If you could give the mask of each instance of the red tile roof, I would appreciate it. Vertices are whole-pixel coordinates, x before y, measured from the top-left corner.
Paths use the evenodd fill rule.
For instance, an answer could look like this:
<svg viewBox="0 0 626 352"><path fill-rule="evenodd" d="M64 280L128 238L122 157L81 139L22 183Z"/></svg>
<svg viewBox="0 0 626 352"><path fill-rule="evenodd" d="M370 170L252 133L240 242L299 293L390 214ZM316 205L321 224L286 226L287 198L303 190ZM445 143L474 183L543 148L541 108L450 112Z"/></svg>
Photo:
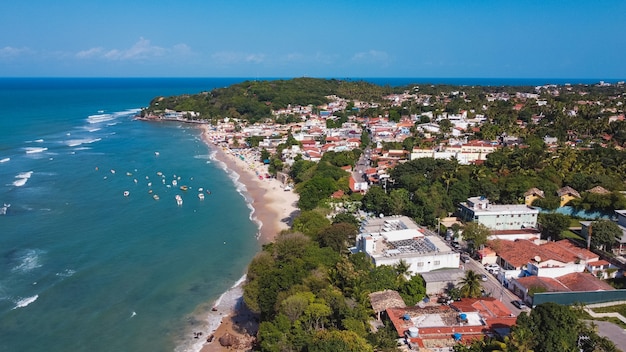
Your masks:
<svg viewBox="0 0 626 352"><path fill-rule="evenodd" d="M557 280L562 283L566 286L572 291L601 291L614 290L614 288L607 283L597 278L589 273L571 273L558 277Z"/></svg>

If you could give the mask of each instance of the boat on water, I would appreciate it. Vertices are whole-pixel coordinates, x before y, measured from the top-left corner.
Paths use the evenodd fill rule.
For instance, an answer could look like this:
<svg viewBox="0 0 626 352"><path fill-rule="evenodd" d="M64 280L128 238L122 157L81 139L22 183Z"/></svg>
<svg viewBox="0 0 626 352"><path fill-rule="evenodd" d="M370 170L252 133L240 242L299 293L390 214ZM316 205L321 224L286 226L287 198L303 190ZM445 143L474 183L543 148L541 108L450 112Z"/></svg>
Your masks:
<svg viewBox="0 0 626 352"><path fill-rule="evenodd" d="M125 197L128 197L130 193L128 192L130 191L124 191L123 194Z"/></svg>
<svg viewBox="0 0 626 352"><path fill-rule="evenodd" d="M176 195L175 198L178 206L181 206L183 202L182 197L180 195Z"/></svg>
<svg viewBox="0 0 626 352"><path fill-rule="evenodd" d="M175 178L173 181L172 179L172 184L173 186L177 186L177 181Z"/></svg>
<svg viewBox="0 0 626 352"><path fill-rule="evenodd" d="M10 204L4 203L5 204L1 207L0 208L0 215L6 215L7 212L9 207L10 207Z"/></svg>
<svg viewBox="0 0 626 352"><path fill-rule="evenodd" d="M156 194L154 194L153 197L154 200L158 200L161 198Z"/></svg>
<svg viewBox="0 0 626 352"><path fill-rule="evenodd" d="M185 185L181 185L183 186L180 186L180 190L185 191L186 191L190 188L189 187Z"/></svg>
<svg viewBox="0 0 626 352"><path fill-rule="evenodd" d="M203 193L198 193L198 197L200 200L204 200L205 197Z"/></svg>

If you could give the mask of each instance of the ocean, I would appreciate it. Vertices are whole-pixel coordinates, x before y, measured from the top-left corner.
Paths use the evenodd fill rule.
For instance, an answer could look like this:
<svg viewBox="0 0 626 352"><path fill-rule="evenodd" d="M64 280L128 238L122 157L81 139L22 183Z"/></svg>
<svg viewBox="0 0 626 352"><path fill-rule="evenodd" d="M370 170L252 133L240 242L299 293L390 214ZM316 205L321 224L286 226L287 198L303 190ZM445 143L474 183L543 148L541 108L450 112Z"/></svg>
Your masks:
<svg viewBox="0 0 626 352"><path fill-rule="evenodd" d="M133 120L133 116L155 97L199 92L240 82L244 78L114 78L0 78L0 263L0 351L196 351L206 336L193 340L193 331L208 331L219 322L220 316L210 311L216 301L231 302L237 295L228 289L242 280L246 266L260 247L256 239L258 227L242 185L236 182L237 177L212 158L210 148L201 140L198 126L179 123L151 123ZM378 84L401 85L417 82L472 84L489 84L490 80L416 79L377 79L365 79ZM497 84L521 84L520 80L498 80ZM523 84L545 84L551 80L527 81ZM178 193L184 202L179 206L174 198ZM180 185L189 186L187 191L179 190ZM204 201L197 196L204 191Z"/></svg>
<svg viewBox="0 0 626 352"><path fill-rule="evenodd" d="M210 305L241 278L247 265L259 248L256 238L258 226L251 218L251 210L233 176L211 158L211 150L201 139L198 126L176 123L150 123L133 120L134 114L156 96L200 92L242 81L238 79L0 79L0 204L7 212L0 216L0 351L57 351L157 351L194 350L193 330L203 331ZM184 203L179 207L174 197L180 194ZM180 185L189 186L187 191L179 190ZM204 201L197 196L204 191Z"/></svg>

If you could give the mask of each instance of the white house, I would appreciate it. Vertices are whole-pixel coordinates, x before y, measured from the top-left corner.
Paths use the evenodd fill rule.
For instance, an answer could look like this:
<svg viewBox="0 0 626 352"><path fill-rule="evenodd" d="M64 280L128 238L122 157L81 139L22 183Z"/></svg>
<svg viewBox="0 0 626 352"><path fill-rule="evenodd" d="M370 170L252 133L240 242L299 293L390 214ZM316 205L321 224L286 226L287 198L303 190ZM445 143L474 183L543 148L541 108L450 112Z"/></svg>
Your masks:
<svg viewBox="0 0 626 352"><path fill-rule="evenodd" d="M473 197L468 199L466 203L461 203L459 209L459 217L465 221L472 221L480 223L493 230L513 230L527 228L536 228L537 224L538 210L523 204L515 204L499 205L491 204L487 198L483 197Z"/></svg>
<svg viewBox="0 0 626 352"><path fill-rule="evenodd" d="M390 217L371 218L364 221L357 236L357 244L353 251L358 252L364 252L376 266L385 265L395 265L402 260L409 265L409 270L411 274L421 273L444 268L458 268L460 264L460 254L454 251L438 236L429 234L426 230L417 225L414 221L405 216L392 216Z"/></svg>

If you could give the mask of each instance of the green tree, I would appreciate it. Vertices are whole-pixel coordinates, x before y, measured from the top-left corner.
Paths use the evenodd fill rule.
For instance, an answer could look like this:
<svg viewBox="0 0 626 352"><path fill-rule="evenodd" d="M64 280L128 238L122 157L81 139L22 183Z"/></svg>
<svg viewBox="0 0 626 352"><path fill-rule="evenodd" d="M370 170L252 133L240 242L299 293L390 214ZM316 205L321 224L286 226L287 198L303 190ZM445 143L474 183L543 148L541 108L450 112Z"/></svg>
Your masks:
<svg viewBox="0 0 626 352"><path fill-rule="evenodd" d="M487 239L491 232L488 227L482 224L475 222L471 222L466 225L463 231L462 235L464 239L472 250L476 250L487 243Z"/></svg>
<svg viewBox="0 0 626 352"><path fill-rule="evenodd" d="M482 289L481 280L481 276L477 273L472 270L467 270L464 278L459 282L461 296L468 298L477 298L482 296L481 287Z"/></svg>
<svg viewBox="0 0 626 352"><path fill-rule="evenodd" d="M534 352L573 351L577 351L577 342L580 329L580 324L574 312L570 307L549 302L538 305L533 309L527 318L524 312L518 317L516 325L521 329L528 329L531 333L532 339L535 343L533 347Z"/></svg>
<svg viewBox="0 0 626 352"><path fill-rule="evenodd" d="M352 214L348 213L338 213L333 219L333 224L340 223L347 223L352 225L358 228L360 224L360 223L356 217Z"/></svg>
<svg viewBox="0 0 626 352"><path fill-rule="evenodd" d="M330 221L319 211L311 210L303 211L295 218L293 223L292 228L295 231L301 232L311 237L312 237L319 233L323 229L330 225Z"/></svg>
<svg viewBox="0 0 626 352"><path fill-rule="evenodd" d="M600 221L595 221L590 224L591 240L591 245L596 248L605 249L610 250L613 246L618 238L621 238L622 232L618 225L614 222L609 220L598 220Z"/></svg>
<svg viewBox="0 0 626 352"><path fill-rule="evenodd" d="M557 213L540 213L538 221L541 226L541 232L544 239L558 240L562 239L561 233L566 230L569 226L569 218L565 215Z"/></svg>
<svg viewBox="0 0 626 352"><path fill-rule="evenodd" d="M348 245L354 243L357 233L357 229L354 225L347 223L337 223L329 226L320 231L317 236L318 241L322 247L329 247L338 252L346 251Z"/></svg>
<svg viewBox="0 0 626 352"><path fill-rule="evenodd" d="M416 304L422 300L426 295L426 288L425 283L423 279L420 275L413 275L410 279L405 281L399 285L398 292L408 306L412 306Z"/></svg>
<svg viewBox="0 0 626 352"><path fill-rule="evenodd" d="M439 122L439 125L441 132L445 134L450 132L452 128L453 125L449 119L444 119Z"/></svg>
<svg viewBox="0 0 626 352"><path fill-rule="evenodd" d="M308 351L313 352L335 352L339 351L352 352L373 352L372 346L363 338L351 331L341 330L331 330L333 331L323 330L316 333L311 344L308 348Z"/></svg>

